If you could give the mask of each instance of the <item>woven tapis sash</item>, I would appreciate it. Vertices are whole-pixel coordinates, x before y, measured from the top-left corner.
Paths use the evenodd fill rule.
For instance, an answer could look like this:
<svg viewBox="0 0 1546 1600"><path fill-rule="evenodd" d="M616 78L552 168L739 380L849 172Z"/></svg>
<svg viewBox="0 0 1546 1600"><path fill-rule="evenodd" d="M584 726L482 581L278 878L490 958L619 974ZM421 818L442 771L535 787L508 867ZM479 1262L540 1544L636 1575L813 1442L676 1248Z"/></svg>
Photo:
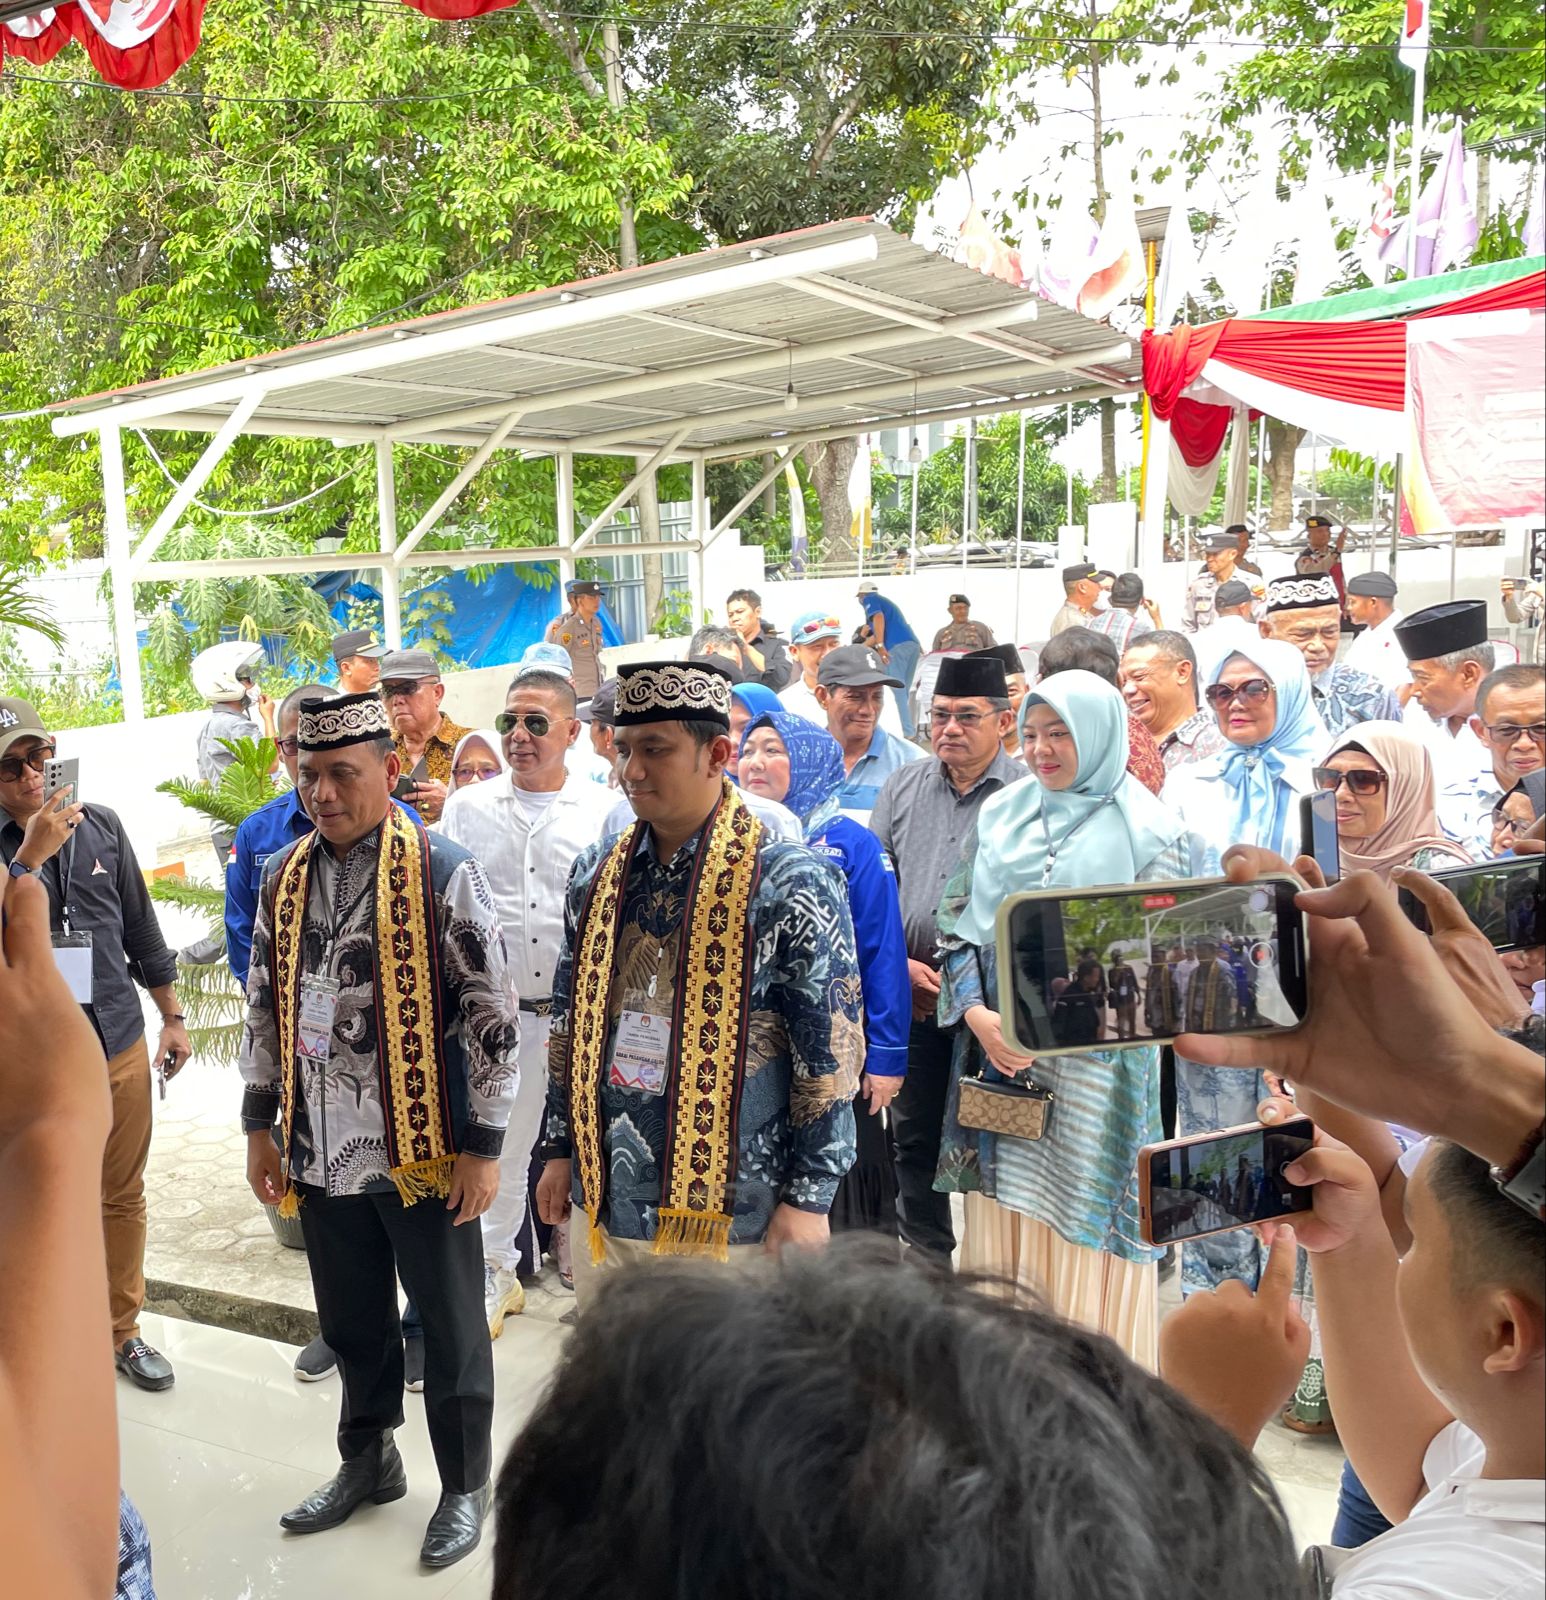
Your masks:
<svg viewBox="0 0 1546 1600"><path fill-rule="evenodd" d="M684 904L671 1035L672 1061L667 1083L667 1163L653 1249L656 1254L701 1255L727 1260L731 1225L728 1190L736 1155L738 1115L746 1049L752 960L749 908L756 887L762 826L727 780L718 807L702 832ZM576 940L570 1049L570 1121L593 1262L600 1263L605 1247L600 1229L606 1178L600 1103L622 904L631 861L645 830L637 822L620 837L598 867L581 913Z"/></svg>
<svg viewBox="0 0 1546 1600"><path fill-rule="evenodd" d="M448 1196L455 1153L443 1068L443 1010L438 961L438 942L427 834L394 805L382 826L376 875L373 932L378 964L375 997L380 1079L385 1119L389 1173L405 1206L429 1195ZM292 1044L281 1090L281 1158L286 1188L279 1209L281 1216L295 1216L299 1201L290 1179L290 1157L299 1074L297 1054L302 937L315 833L299 842L278 874L273 911L272 974L279 1038Z"/></svg>

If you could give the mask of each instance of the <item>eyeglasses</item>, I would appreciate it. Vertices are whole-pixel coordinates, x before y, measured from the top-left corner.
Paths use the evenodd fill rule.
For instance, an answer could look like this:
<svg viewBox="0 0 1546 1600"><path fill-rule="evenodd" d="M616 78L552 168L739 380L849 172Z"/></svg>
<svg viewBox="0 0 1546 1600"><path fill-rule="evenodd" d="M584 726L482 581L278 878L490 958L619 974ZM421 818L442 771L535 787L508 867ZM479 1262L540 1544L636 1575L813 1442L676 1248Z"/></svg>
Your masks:
<svg viewBox="0 0 1546 1600"><path fill-rule="evenodd" d="M547 735L552 724L548 716L540 713L516 714L508 712L501 712L495 718L494 725L497 732L502 736L510 734L518 725L523 726L532 737L539 739Z"/></svg>
<svg viewBox="0 0 1546 1600"><path fill-rule="evenodd" d="M410 697L435 680L429 679L417 679L413 680L393 680L379 684L380 697L385 700Z"/></svg>
<svg viewBox="0 0 1546 1600"><path fill-rule="evenodd" d="M1265 678L1253 678L1233 686L1221 684L1210 685L1205 691L1205 698L1214 708L1222 709L1228 706L1238 697L1245 704L1259 704L1264 702L1273 691L1273 684Z"/></svg>
<svg viewBox="0 0 1546 1600"><path fill-rule="evenodd" d="M279 752L283 757L288 758L296 755L298 751L298 735L286 738L277 738L275 742Z"/></svg>
<svg viewBox="0 0 1546 1600"><path fill-rule="evenodd" d="M42 772L47 762L54 757L57 748L53 743L39 745L24 756L0 758L0 781L15 782L22 778L24 766L35 772Z"/></svg>
<svg viewBox="0 0 1546 1600"><path fill-rule="evenodd" d="M499 769L495 766L460 766L453 769L452 776L458 786L479 782L497 776Z"/></svg>
<svg viewBox="0 0 1546 1600"><path fill-rule="evenodd" d="M1493 725L1482 725L1490 743L1501 746L1509 746L1518 741L1522 736L1527 736L1534 744L1546 746L1546 723L1523 725L1504 722Z"/></svg>
<svg viewBox="0 0 1546 1600"><path fill-rule="evenodd" d="M1388 774L1379 769L1354 769L1345 771L1326 767L1312 768L1312 779L1317 789L1325 791L1335 791L1345 783L1352 795L1368 797L1375 794L1389 783Z"/></svg>
<svg viewBox="0 0 1546 1600"><path fill-rule="evenodd" d="M965 712L936 707L931 707L930 717L932 726L942 729L954 721L965 731L969 732L986 720L987 713L969 711Z"/></svg>

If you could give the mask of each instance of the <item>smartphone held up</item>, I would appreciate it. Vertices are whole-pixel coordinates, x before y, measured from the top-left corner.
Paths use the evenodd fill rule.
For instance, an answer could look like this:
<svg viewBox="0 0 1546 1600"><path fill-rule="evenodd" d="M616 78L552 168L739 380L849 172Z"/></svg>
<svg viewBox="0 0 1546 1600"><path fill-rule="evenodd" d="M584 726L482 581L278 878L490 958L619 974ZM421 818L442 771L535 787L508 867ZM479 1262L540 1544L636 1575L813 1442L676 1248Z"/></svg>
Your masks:
<svg viewBox="0 0 1546 1600"><path fill-rule="evenodd" d="M1284 1171L1312 1148L1315 1128L1308 1118L1296 1118L1273 1128L1251 1125L1150 1145L1140 1151L1138 1169L1140 1232L1146 1243L1160 1247L1295 1216L1312 1210L1312 1189L1291 1183Z"/></svg>
<svg viewBox="0 0 1546 1600"><path fill-rule="evenodd" d="M998 969L1007 979L1002 1015L1006 1042L1021 1054L1076 1054L1140 1044L1166 1043L1185 1032L1257 1034L1294 1029L1303 1019L1307 1006L1308 954L1303 915L1294 901L1300 885L1289 876L1269 876L1245 885L1222 879L1179 881L1082 890L1053 890L1009 896L998 911Z"/></svg>

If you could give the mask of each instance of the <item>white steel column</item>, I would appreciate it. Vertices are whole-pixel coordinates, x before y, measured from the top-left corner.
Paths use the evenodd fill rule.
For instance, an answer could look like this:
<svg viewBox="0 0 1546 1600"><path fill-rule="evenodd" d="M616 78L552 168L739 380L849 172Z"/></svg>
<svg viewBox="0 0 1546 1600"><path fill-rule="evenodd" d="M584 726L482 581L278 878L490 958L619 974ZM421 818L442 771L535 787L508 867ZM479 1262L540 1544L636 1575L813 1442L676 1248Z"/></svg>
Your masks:
<svg viewBox="0 0 1546 1600"><path fill-rule="evenodd" d="M124 721L132 723L143 722L145 714L142 676L135 617L133 575L120 430L113 426L103 426L98 433L101 453L106 541L112 583L113 619L117 664L123 699Z"/></svg>
<svg viewBox="0 0 1546 1600"><path fill-rule="evenodd" d="M393 447L390 439L378 438L375 443L377 499L380 551L384 557L379 576L383 613L383 641L390 649L402 648L401 615L401 584L395 556L397 545L397 515Z"/></svg>
<svg viewBox="0 0 1546 1600"><path fill-rule="evenodd" d="M575 535L574 455L571 450L561 449L555 453L555 498L560 594L560 611L568 603L563 586L576 577L577 569L573 547Z"/></svg>
<svg viewBox="0 0 1546 1600"><path fill-rule="evenodd" d="M706 488L706 461L701 451L694 455L692 462L692 508L690 537L698 546L689 563L689 589L691 601L691 630L695 632L706 609L706 587L704 545L708 524L709 509Z"/></svg>

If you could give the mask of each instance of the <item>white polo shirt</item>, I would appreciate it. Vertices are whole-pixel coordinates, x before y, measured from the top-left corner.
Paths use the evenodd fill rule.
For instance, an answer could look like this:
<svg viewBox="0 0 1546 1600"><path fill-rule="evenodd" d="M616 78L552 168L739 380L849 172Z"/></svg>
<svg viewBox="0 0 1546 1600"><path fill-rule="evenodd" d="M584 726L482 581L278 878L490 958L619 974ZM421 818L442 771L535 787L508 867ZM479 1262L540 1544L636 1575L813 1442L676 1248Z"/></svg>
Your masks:
<svg viewBox="0 0 1546 1600"><path fill-rule="evenodd" d="M1429 1491L1414 1507L1407 1520L1348 1555L1335 1567L1332 1600L1538 1600L1546 1590L1546 1480L1481 1479L1486 1450L1478 1436L1456 1421L1436 1434L1426 1453L1422 1470Z"/></svg>
<svg viewBox="0 0 1546 1600"><path fill-rule="evenodd" d="M1397 609L1385 620L1360 632L1350 644L1345 657L1345 664L1375 678L1393 690L1398 690L1411 681L1406 657L1395 635L1395 628L1403 619L1403 613Z"/></svg>
<svg viewBox="0 0 1546 1600"><path fill-rule="evenodd" d="M470 851L484 867L506 942L509 967L520 998L533 1002L551 996L553 972L563 937L565 898L571 866L582 850L604 836L607 817L617 803L615 792L571 771L560 790L529 805L520 804L510 775L458 789L448 800L439 825L440 833Z"/></svg>

